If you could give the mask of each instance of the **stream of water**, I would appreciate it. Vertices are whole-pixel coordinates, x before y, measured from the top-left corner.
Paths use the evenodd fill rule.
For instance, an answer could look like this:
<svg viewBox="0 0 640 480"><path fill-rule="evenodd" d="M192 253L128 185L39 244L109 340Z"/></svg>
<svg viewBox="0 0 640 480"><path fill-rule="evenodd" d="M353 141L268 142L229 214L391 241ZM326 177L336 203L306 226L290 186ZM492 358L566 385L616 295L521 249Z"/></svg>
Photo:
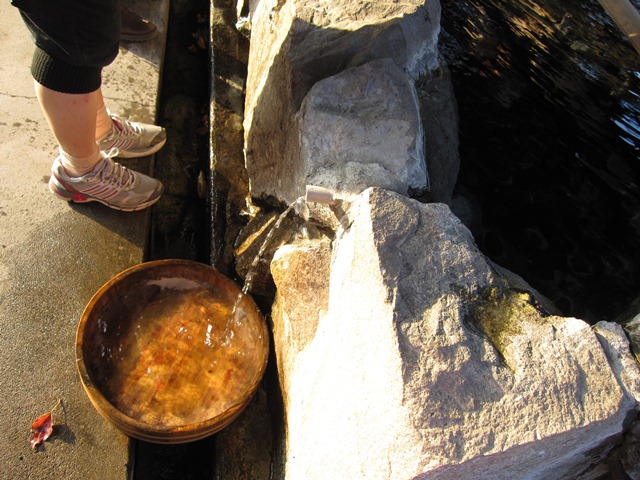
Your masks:
<svg viewBox="0 0 640 480"><path fill-rule="evenodd" d="M629 307L640 295L640 115L640 57L596 1L560 0L442 0L443 31L441 47L451 71L459 109L461 170L458 184L478 201L482 214L482 227L474 232L480 248L497 263L519 274L558 306L564 315L579 317L593 323L600 320L624 320L640 309Z"/></svg>

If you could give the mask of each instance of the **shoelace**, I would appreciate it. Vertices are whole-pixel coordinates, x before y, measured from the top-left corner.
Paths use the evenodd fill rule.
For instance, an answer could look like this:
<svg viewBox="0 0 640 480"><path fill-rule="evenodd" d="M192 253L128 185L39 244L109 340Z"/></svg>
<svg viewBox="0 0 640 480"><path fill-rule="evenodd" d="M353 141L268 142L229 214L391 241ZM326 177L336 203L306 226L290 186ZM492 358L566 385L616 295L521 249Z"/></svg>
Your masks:
<svg viewBox="0 0 640 480"><path fill-rule="evenodd" d="M123 189L131 188L135 182L135 177L127 168L111 159L118 154L118 151L115 147L105 154L104 167L97 173L102 181L109 183L114 184Z"/></svg>
<svg viewBox="0 0 640 480"><path fill-rule="evenodd" d="M118 136L138 136L142 131L141 127L137 125L133 125L129 122L120 116L115 114L109 114L113 122L114 126L118 132Z"/></svg>

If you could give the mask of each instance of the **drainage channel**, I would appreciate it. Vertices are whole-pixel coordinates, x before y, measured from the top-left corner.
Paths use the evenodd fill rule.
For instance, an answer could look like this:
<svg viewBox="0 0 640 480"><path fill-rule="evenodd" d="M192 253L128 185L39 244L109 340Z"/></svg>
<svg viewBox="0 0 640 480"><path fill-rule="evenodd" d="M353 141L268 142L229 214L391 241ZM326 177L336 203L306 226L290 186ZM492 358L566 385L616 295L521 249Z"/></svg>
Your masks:
<svg viewBox="0 0 640 480"><path fill-rule="evenodd" d="M159 123L167 129L167 144L156 156L154 174L165 186L165 193L152 210L150 238L147 253L147 260L178 258L209 263L210 255L211 217L208 187L209 181L209 95L210 61L208 44L210 0L172 0L170 7L159 116ZM129 480L201 480L214 478L215 436L186 444L162 445L131 439Z"/></svg>

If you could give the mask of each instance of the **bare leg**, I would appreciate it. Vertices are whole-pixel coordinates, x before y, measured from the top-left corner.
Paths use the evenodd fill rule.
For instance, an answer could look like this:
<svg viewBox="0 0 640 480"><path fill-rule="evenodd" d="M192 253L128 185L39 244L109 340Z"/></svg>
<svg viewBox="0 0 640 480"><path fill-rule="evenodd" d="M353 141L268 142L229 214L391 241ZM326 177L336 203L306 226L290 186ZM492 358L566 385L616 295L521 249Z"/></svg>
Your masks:
<svg viewBox="0 0 640 480"><path fill-rule="evenodd" d="M70 94L54 91L34 81L36 95L52 132L59 144L62 164L66 172L72 176L80 176L92 170L102 157L100 150L96 142L96 113L102 102L102 95L99 89L93 92L84 94Z"/></svg>
<svg viewBox="0 0 640 480"><path fill-rule="evenodd" d="M100 90L85 94L68 94L55 91L35 82L36 95L53 134L63 150L73 156L78 157L85 157L94 153L97 147L96 140L96 113L103 102Z"/></svg>
<svg viewBox="0 0 640 480"><path fill-rule="evenodd" d="M110 117L103 99L101 91L99 91L100 102L100 106L98 107L96 119L96 127L95 136L96 140L101 139L111 132L113 124L111 117Z"/></svg>

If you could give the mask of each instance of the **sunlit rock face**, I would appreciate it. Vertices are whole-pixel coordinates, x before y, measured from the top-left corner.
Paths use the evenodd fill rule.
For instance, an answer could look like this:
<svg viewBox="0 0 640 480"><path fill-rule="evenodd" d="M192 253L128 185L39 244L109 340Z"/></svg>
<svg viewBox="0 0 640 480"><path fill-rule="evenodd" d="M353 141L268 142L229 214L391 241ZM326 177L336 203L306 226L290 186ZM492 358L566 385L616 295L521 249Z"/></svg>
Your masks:
<svg viewBox="0 0 640 480"><path fill-rule="evenodd" d="M577 479L595 478L588 465L607 465L607 454L617 442L626 448L618 457L633 467L639 430L628 427L636 413L640 375L623 330L605 322L592 329L582 319L558 317L555 307L516 275L489 261L478 249L468 230L445 203L459 215L474 208L450 200L458 172L456 106L446 67L438 63L439 1L378 2L266 0L250 3L251 45L245 107L245 160L253 198L273 204L290 204L304 193L305 184L320 184L353 196L336 208L308 204L313 222L321 224L320 232L269 252L272 280L262 265L269 291L276 290L270 318L284 410L283 425L278 425L268 478L307 479L364 478L371 479L532 478ZM432 190L420 198L435 203L421 204L407 197L422 190L428 181ZM241 244L236 253L251 260L256 250ZM252 221L258 239L269 235L257 218Z"/></svg>
<svg viewBox="0 0 640 480"><path fill-rule="evenodd" d="M274 203L289 203L303 193L305 182L305 166L300 159L300 142L297 135L290 135L295 129L295 118L306 95L317 82L352 67L363 65L373 60L388 58L412 80L438 65L437 52L437 41L440 28L440 3L415 0L403 2L353 2L349 0L327 1L312 1L292 0L280 2L263 0L256 6L252 18L251 43L245 105L245 159L253 196Z"/></svg>
<svg viewBox="0 0 640 480"><path fill-rule="evenodd" d="M369 187L376 186L407 195L413 192L424 192L429 185L425 162L424 141L418 100L414 85L391 59L382 59L352 68L316 83L304 99L295 125L300 141L300 162L305 184L327 187L343 193L358 193Z"/></svg>
<svg viewBox="0 0 640 480"><path fill-rule="evenodd" d="M393 479L436 478L573 478L610 449L610 438L621 433L637 405L634 390L640 375L632 358L625 358L624 369L610 366L613 357L631 355L621 330L601 327L600 339L588 324L578 319L548 315L534 292L519 285L517 290L478 250L469 232L444 204L423 204L378 188L365 190L348 208L346 228L338 233L333 243L291 245L277 252L271 267L277 288L273 317L275 348L284 400L286 441L284 479L347 478Z"/></svg>

